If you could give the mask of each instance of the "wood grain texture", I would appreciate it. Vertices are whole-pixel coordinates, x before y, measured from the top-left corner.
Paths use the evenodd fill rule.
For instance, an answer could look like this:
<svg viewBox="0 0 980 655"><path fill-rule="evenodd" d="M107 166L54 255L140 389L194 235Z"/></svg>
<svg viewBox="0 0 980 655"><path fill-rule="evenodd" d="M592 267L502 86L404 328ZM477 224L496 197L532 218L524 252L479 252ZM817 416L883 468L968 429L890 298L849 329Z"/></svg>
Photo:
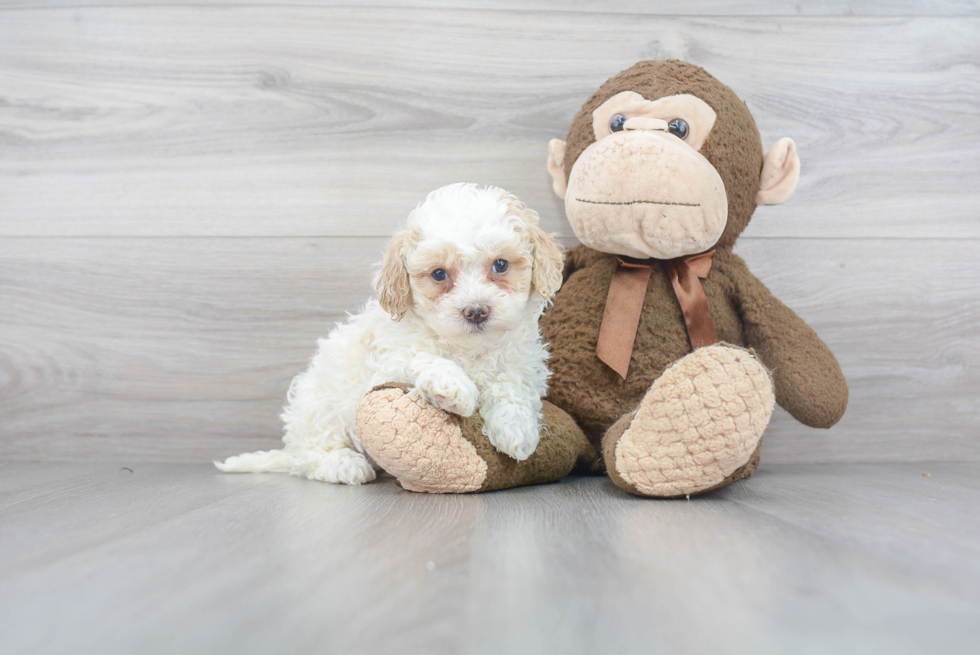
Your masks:
<svg viewBox="0 0 980 655"><path fill-rule="evenodd" d="M755 114L767 145L786 134L796 139L804 162L801 189L788 207L760 210L748 236L971 238L979 237L980 68L980 18L894 18L688 17L581 12L302 6L141 6L5 11L0 22L0 235L175 236L381 236L429 190L451 181L468 180L503 185L540 211L548 228L571 234L543 168L548 138L563 136L575 111L602 80L640 59L678 57L704 66L740 93Z"/></svg>
<svg viewBox="0 0 980 655"><path fill-rule="evenodd" d="M0 464L0 479L22 482L0 490L0 650L6 653L388 652L411 653L683 653L700 652L797 653L808 652L973 653L980 634L980 528L976 521L978 464L932 464L928 479L917 465L766 466L751 479L686 502L631 498L602 478L573 479L561 484L471 496L421 496L397 489L389 479L354 489L277 475L225 475L203 464L133 466Z"/></svg>
<svg viewBox="0 0 980 655"><path fill-rule="evenodd" d="M378 0L356 2L349 0L294 0L275 2L268 0L202 0L195 5L216 6L259 6L344 7L354 5L381 9L400 8L472 9L609 13L618 14L675 15L779 16L980 16L980 7L974 0L892 0L888 2L877 0L825 0L806 2L795 0L669 0L578 0L573 4L556 0ZM66 8L171 6L178 3L171 0L42 0L0 0L0 8L20 8L29 9L62 7Z"/></svg>
<svg viewBox="0 0 980 655"><path fill-rule="evenodd" d="M227 447L275 442L281 432L277 417L288 383L313 355L317 336L324 336L345 311L353 311L370 296L370 261L379 260L385 244L381 239L181 239L7 240L0 260L3 304L10 309L2 315L2 403L5 419L0 449L7 457L86 458L141 451L148 457L216 456L215 437Z"/></svg>
<svg viewBox="0 0 980 655"><path fill-rule="evenodd" d="M371 261L379 260L385 240L366 238L274 239L6 239L0 244L0 412L0 459L204 460L277 445L281 431L277 416L289 381L312 356L315 343L345 311L354 311L370 294ZM807 429L779 411L768 431L764 461L800 462L980 460L977 427L980 423L980 307L975 300L980 281L974 243L933 240L751 239L737 247L757 276L816 329L838 356L852 389L850 408L840 424L828 432Z"/></svg>
<svg viewBox="0 0 980 655"><path fill-rule="evenodd" d="M395 226L433 187L464 179L502 185L539 210L547 229L572 235L543 167L546 141L563 134L579 105L605 78L643 58L680 57L704 66L740 93L756 116L767 144L786 134L796 139L804 162L801 188L787 206L760 209L739 246L755 273L816 328L837 354L852 385L852 404L843 422L829 433L810 431L778 412L767 434L766 462L980 460L979 283L974 251L980 235L980 19L976 2L873 3L856 0L800 4L777 0L722 5L711 0L677 4L588 1L569 11L554 0L379 4L210 2L201 4L52 2L28 7L17 0L0 0L0 437L0 459L203 460L278 443L278 414L289 380L311 356L315 339L368 296L370 269Z"/></svg>

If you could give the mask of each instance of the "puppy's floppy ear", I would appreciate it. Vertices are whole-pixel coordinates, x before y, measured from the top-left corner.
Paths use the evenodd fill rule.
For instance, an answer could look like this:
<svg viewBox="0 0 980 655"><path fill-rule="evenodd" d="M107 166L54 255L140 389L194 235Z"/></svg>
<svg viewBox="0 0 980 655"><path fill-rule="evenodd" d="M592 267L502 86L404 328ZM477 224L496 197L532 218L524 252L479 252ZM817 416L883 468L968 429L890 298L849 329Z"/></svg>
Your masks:
<svg viewBox="0 0 980 655"><path fill-rule="evenodd" d="M527 232L532 249L532 286L541 296L548 300L554 297L563 283L564 261L564 248L538 226L538 214L533 210L528 208L513 195L504 192L500 198L508 204L508 213L518 216Z"/></svg>
<svg viewBox="0 0 980 655"><path fill-rule="evenodd" d="M544 232L535 222L528 225L530 239L533 247L532 280L533 287L540 295L549 300L556 295L563 282L564 258L563 247L549 235Z"/></svg>
<svg viewBox="0 0 980 655"><path fill-rule="evenodd" d="M403 251L406 239L406 231L396 234L390 244L374 283L380 306L391 315L394 320L399 321L404 317L411 303L411 291L409 274L404 261Z"/></svg>

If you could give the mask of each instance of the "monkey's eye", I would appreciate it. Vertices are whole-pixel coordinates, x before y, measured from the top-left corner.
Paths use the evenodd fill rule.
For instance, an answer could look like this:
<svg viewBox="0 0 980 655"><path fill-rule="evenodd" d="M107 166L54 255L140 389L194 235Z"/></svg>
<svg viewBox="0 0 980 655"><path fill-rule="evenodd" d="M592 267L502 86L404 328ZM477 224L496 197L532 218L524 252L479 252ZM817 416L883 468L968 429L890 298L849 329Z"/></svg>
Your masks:
<svg viewBox="0 0 980 655"><path fill-rule="evenodd" d="M507 261L502 259L497 259L493 264L493 271L499 274L503 273L507 270L509 265Z"/></svg>
<svg viewBox="0 0 980 655"><path fill-rule="evenodd" d="M627 119L626 115L620 114L615 114L610 120L609 127L611 132L616 132L624 130L624 125Z"/></svg>
<svg viewBox="0 0 980 655"><path fill-rule="evenodd" d="M448 276L447 272L442 268L434 270L431 275L434 280L438 282L441 282L446 280Z"/></svg>
<svg viewBox="0 0 980 655"><path fill-rule="evenodd" d="M681 139L686 139L689 133L689 125L684 119L676 118L669 122L668 127L669 132Z"/></svg>

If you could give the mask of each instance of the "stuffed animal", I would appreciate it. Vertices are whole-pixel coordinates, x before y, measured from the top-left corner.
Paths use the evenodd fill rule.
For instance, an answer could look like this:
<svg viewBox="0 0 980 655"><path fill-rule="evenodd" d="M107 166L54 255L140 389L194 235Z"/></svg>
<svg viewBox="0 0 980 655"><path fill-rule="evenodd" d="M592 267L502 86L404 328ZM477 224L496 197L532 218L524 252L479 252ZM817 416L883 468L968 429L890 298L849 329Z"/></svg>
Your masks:
<svg viewBox="0 0 980 655"><path fill-rule="evenodd" d="M564 199L567 217L581 244L567 253L564 284L540 324L550 348L552 377L539 450L521 463L493 451L476 422L443 413L399 387L381 389L367 396L360 407L358 428L367 451L407 489L435 492L481 491L556 480L572 471L605 471L622 490L641 496L673 497L699 493L751 476L759 464L762 437L776 401L804 425L828 428L845 412L849 390L835 357L810 327L770 293L731 249L759 204L783 204L795 191L800 165L793 140L781 139L765 155L754 119L736 94L702 69L684 61L642 61L607 81L587 100L572 122L566 141L550 141L548 164L555 192Z"/></svg>

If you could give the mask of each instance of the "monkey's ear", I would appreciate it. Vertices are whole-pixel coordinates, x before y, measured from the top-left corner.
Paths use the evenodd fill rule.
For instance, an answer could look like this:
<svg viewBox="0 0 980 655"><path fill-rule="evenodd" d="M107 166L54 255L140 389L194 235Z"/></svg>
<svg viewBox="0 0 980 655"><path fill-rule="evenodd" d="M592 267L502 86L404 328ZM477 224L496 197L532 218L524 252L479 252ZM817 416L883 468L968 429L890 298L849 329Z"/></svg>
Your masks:
<svg viewBox="0 0 980 655"><path fill-rule="evenodd" d="M566 192L567 182L564 167L564 160L566 147L566 143L559 139L551 139L549 143L549 154L547 164L548 171L552 178L553 182L553 189L557 196L563 200Z"/></svg>
<svg viewBox="0 0 980 655"><path fill-rule="evenodd" d="M393 238L376 277L374 283L380 306L391 315L396 322L402 319L407 312L411 302L411 291L409 274L404 261L403 250L406 234L403 230Z"/></svg>
<svg viewBox="0 0 980 655"><path fill-rule="evenodd" d="M775 205L784 203L793 195L799 179L800 171L800 162L794 141L790 138L782 138L765 154L763 167L761 173L760 186L756 199L757 205Z"/></svg>
<svg viewBox="0 0 980 655"><path fill-rule="evenodd" d="M556 295L563 282L564 262L564 254L562 245L536 225L530 225L529 229L533 250L532 277L532 284L535 290L548 301Z"/></svg>

